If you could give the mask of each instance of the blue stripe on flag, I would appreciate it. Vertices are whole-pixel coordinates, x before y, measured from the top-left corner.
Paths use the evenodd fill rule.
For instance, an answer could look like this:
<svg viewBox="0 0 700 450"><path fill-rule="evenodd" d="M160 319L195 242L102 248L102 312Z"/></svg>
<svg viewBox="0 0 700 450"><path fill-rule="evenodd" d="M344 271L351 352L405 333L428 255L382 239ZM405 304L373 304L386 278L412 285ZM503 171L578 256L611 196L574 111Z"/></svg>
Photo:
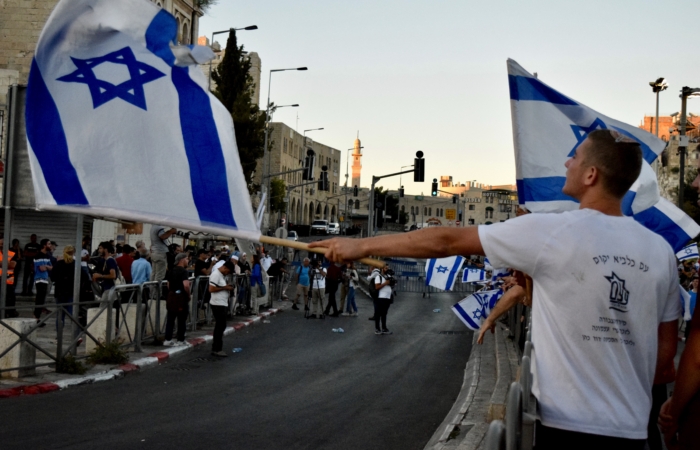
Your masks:
<svg viewBox="0 0 700 450"><path fill-rule="evenodd" d="M67 141L57 106L54 101L43 79L35 59L33 59L29 76L26 98L26 112L25 116L27 137L34 153L41 167L46 184L54 199L58 205L89 205L76 171L70 160Z"/></svg>
<svg viewBox="0 0 700 450"><path fill-rule="evenodd" d="M509 75L510 99L515 100L540 101L565 105L577 105L577 103L553 89L547 86L535 78Z"/></svg>
<svg viewBox="0 0 700 450"><path fill-rule="evenodd" d="M674 252L679 252L692 237L690 236L670 218L656 207L651 207L633 216L636 221L663 237L673 248Z"/></svg>
<svg viewBox="0 0 700 450"><path fill-rule="evenodd" d="M448 277L446 288L446 290L451 290L455 281L455 277L457 273L461 267L464 258L460 256L458 256L455 260L455 262L453 266L450 271L450 273Z"/></svg>
<svg viewBox="0 0 700 450"><path fill-rule="evenodd" d="M179 116L190 172L193 198L201 221L211 223L236 227L230 200L226 170L226 165L208 94L188 76L188 68L172 67L172 80L179 95Z"/></svg>
<svg viewBox="0 0 700 450"><path fill-rule="evenodd" d="M522 193L521 201L528 202L563 200L573 201L578 203L575 199L564 194L562 192L566 179L565 177L542 177L538 178L526 178L518 182L518 194Z"/></svg>
<svg viewBox="0 0 700 450"><path fill-rule="evenodd" d="M467 325L469 327L474 330L480 330L480 324L477 324L461 306L458 302L453 307L455 310Z"/></svg>
<svg viewBox="0 0 700 450"><path fill-rule="evenodd" d="M431 259L430 260L426 276L426 286L430 285L430 283L434 269L434 267L436 260L435 258Z"/></svg>
<svg viewBox="0 0 700 450"><path fill-rule="evenodd" d="M173 66L175 62L175 57L170 47L170 43L175 40L178 31L176 22L173 16L161 8L150 24L145 35L147 49L165 61L168 65Z"/></svg>

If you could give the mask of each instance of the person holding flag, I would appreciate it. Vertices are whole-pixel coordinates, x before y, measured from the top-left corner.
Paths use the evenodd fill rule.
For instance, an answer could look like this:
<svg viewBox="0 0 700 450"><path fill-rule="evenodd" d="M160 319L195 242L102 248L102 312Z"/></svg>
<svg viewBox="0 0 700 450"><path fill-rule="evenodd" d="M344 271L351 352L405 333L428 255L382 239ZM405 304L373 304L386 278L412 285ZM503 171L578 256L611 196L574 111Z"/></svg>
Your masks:
<svg viewBox="0 0 700 450"><path fill-rule="evenodd" d="M680 315L679 294L674 251L663 238L622 213L622 201L642 169L642 150L639 143L616 131L608 129L591 131L566 162L566 177L562 193L578 201L579 209L556 214L530 214L492 225L462 228L434 227L409 233L355 240L335 239L312 243L310 247L326 249L325 257L333 261L354 260L368 255L422 258L444 258L452 255L475 254L486 255L493 267L509 267L526 273L533 278L533 296L537 302L532 311L533 343L535 348L533 393L538 399L539 410L536 431L538 449L561 449L561 442L578 442L584 448L644 448L652 402L651 393L655 378L672 375L677 343L677 321Z"/></svg>

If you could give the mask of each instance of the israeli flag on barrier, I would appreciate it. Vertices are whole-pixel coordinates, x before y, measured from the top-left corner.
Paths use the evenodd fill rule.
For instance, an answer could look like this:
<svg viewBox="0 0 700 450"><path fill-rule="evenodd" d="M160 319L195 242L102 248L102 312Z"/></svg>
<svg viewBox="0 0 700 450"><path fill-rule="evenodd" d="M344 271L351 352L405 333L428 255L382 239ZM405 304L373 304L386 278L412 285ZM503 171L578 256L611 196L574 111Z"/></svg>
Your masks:
<svg viewBox="0 0 700 450"><path fill-rule="evenodd" d="M690 259L695 259L699 258L698 248L697 243L691 243L676 253L676 255L679 261L682 261Z"/></svg>
<svg viewBox="0 0 700 450"><path fill-rule="evenodd" d="M491 280L492 282L496 282L499 278L505 277L510 275L510 271L506 268L497 268L499 269L494 268L492 271L492 275Z"/></svg>
<svg viewBox="0 0 700 450"><path fill-rule="evenodd" d="M700 233L700 227L689 217L669 202L660 197L655 175L650 165L664 149L667 144L646 131L610 118L564 95L545 84L526 71L516 62L509 59L507 64L510 92L516 166L516 174L519 202L532 212L559 212L578 208L577 201L561 192L566 178L565 162L592 131L599 129L613 129L641 144L644 162L640 176L623 200L623 213L634 218L643 225L664 237L677 252L686 242Z"/></svg>
<svg viewBox="0 0 700 450"><path fill-rule="evenodd" d="M50 16L39 39L28 82L26 114L26 132L37 207L156 223L256 240L260 235L252 209L238 154L231 115L207 89L205 77L196 65L213 58L213 52L206 47L173 45L179 30L175 18L152 3L142 0L61 0Z"/></svg>
<svg viewBox="0 0 700 450"><path fill-rule="evenodd" d="M481 291L471 295L462 300L453 306L452 310L463 323L469 328L475 331L479 329L484 319L488 316L498 300L502 297L503 292L499 289L487 291Z"/></svg>
<svg viewBox="0 0 700 450"><path fill-rule="evenodd" d="M447 291L451 290L456 280L459 271L464 261L464 258L460 256L453 256L451 257L436 259L429 259L426 264L426 286L432 286Z"/></svg>
<svg viewBox="0 0 700 450"><path fill-rule="evenodd" d="M463 276L462 281L464 283L473 283L475 282L486 281L486 274L485 270L477 268L471 268L467 267L463 272Z"/></svg>

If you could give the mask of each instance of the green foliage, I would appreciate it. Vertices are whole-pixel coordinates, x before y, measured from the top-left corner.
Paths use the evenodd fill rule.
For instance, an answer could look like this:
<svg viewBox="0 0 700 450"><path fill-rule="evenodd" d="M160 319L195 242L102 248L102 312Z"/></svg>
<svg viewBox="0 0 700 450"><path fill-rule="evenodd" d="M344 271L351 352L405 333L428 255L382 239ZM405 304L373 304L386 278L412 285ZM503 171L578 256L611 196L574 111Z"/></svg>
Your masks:
<svg viewBox="0 0 700 450"><path fill-rule="evenodd" d="M121 344L123 344L123 340L119 339L115 339L110 343L106 343L101 341L99 346L94 349L88 356L88 361L92 364L97 364L116 365L125 364L128 360L128 356L125 349L121 348Z"/></svg>
<svg viewBox="0 0 700 450"><path fill-rule="evenodd" d="M72 374L83 375L87 370L87 369L82 362L77 360L70 354L57 362L56 367L56 373Z"/></svg>
<svg viewBox="0 0 700 450"><path fill-rule="evenodd" d="M251 62L243 53L243 46L238 47L235 31L231 31L227 42L225 56L212 75L212 79L217 85L214 93L232 115L239 154L245 178L246 184L250 185L253 172L256 168L257 162L263 155L266 118L265 111L261 111L258 106L252 103L252 95L255 86L252 78L249 73Z"/></svg>
<svg viewBox="0 0 700 450"><path fill-rule="evenodd" d="M286 196L286 184L283 180L275 178L271 180L271 192L270 205L272 212L277 212L281 211L284 212L286 208L286 205L284 201L284 197Z"/></svg>
<svg viewBox="0 0 700 450"><path fill-rule="evenodd" d="M213 6L218 3L218 0L196 0L197 6L202 12L206 12L207 11Z"/></svg>

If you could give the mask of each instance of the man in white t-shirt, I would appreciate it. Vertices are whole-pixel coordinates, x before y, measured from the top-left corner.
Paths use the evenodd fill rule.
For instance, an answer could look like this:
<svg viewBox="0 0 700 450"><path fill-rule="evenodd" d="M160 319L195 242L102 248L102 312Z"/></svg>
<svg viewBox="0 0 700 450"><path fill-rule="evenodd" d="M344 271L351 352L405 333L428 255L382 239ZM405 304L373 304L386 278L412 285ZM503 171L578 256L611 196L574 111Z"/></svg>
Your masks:
<svg viewBox="0 0 700 450"><path fill-rule="evenodd" d="M215 326L213 334L212 355L226 358L227 354L223 350L223 336L226 326L226 320L228 309L228 304L230 292L234 290L233 286L228 283L225 277L234 271L234 264L229 261L225 261L220 267L213 269L209 279L209 291L211 294L210 305L215 321Z"/></svg>
<svg viewBox="0 0 700 450"><path fill-rule="evenodd" d="M312 313L308 318L314 319L317 318L324 319L323 310L323 305L325 296L326 280L326 271L320 264L318 260L313 260L311 264L310 280L312 293Z"/></svg>
<svg viewBox="0 0 700 450"><path fill-rule="evenodd" d="M358 240L335 239L312 243L310 247L327 247L326 258L333 260L355 260L369 255L432 258L469 254L486 255L494 267L512 267L533 277L534 301L532 312L534 393L538 400L537 449L561 448L566 443L577 442L581 448L644 448L651 405L651 392L655 377L662 378L672 372L677 342L677 318L681 316L674 250L660 237L621 213L621 200L640 173L642 161L640 145L614 131L598 130L589 134L566 163L567 175L563 193L580 201L580 210L558 214L531 214L493 225L462 228L435 227L408 233Z"/></svg>
<svg viewBox="0 0 700 450"><path fill-rule="evenodd" d="M375 302L375 312L374 316L375 324L375 335L388 335L393 333L387 328L386 319L391 302L392 290L391 283L387 273L389 269L388 265L382 268L381 272L375 275L372 282L375 283L375 287L377 291L377 298Z"/></svg>

